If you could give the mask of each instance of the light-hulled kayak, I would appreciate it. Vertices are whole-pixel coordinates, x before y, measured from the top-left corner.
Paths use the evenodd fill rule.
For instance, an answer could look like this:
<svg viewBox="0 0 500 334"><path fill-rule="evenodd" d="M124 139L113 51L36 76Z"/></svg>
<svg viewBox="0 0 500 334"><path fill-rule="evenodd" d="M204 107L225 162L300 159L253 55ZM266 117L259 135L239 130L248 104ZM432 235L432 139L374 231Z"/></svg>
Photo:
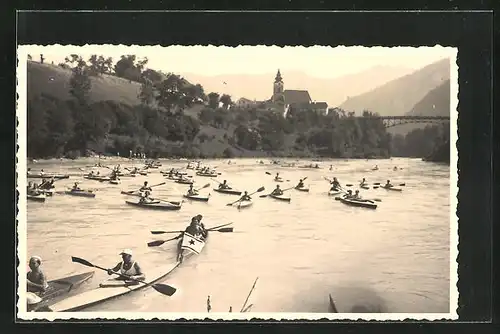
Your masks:
<svg viewBox="0 0 500 334"><path fill-rule="evenodd" d="M188 195L186 194L182 196L190 200L205 202L208 202L209 198L209 196L204 197L206 196L196 195Z"/></svg>
<svg viewBox="0 0 500 334"><path fill-rule="evenodd" d="M198 176L207 177L217 177L218 175L218 173L206 173L196 172L197 177Z"/></svg>
<svg viewBox="0 0 500 334"><path fill-rule="evenodd" d="M296 190L303 192L309 192L309 188L304 187L300 187L299 189L299 187L295 187Z"/></svg>
<svg viewBox="0 0 500 334"><path fill-rule="evenodd" d="M344 204L357 207L369 208L370 209L375 209L377 208L377 204L376 204L372 201L368 200L364 200L360 199L361 200L342 198L344 197L339 197L339 200Z"/></svg>
<svg viewBox="0 0 500 334"><path fill-rule="evenodd" d="M97 195L96 194L90 191L84 190L71 190L67 191L64 191L65 194L75 196L84 197L93 198Z"/></svg>
<svg viewBox="0 0 500 334"><path fill-rule="evenodd" d="M183 233L182 237L178 244L177 249L177 261L182 262L189 257L196 254L200 254L205 246L209 236L209 232L208 231L205 240L199 236L194 236L188 233L184 232Z"/></svg>
<svg viewBox="0 0 500 334"><path fill-rule="evenodd" d="M90 281L94 274L94 270L89 272L83 273L62 278L54 280L48 282L48 287L44 293L36 293L37 296L41 297L41 301L35 304L28 305L28 311L42 311L51 304L59 301L68 294L72 291L74 291L84 283Z"/></svg>
<svg viewBox="0 0 500 334"><path fill-rule="evenodd" d="M382 186L381 188L383 188L390 191L395 191L402 192L402 189L401 188L389 187Z"/></svg>
<svg viewBox="0 0 500 334"><path fill-rule="evenodd" d="M274 178L274 181L277 182L283 182L285 181L281 178Z"/></svg>
<svg viewBox="0 0 500 334"><path fill-rule="evenodd" d="M283 195L277 195L269 194L268 196L274 199L282 201L290 202L291 200L291 198L290 197L286 197Z"/></svg>
<svg viewBox="0 0 500 334"><path fill-rule="evenodd" d="M336 196L342 194L343 192L339 190L329 190L328 195L331 196Z"/></svg>
<svg viewBox="0 0 500 334"><path fill-rule="evenodd" d="M214 188L213 190L220 193L232 195L241 195L241 193L243 192L232 189L226 189L218 188Z"/></svg>
<svg viewBox="0 0 500 334"><path fill-rule="evenodd" d="M91 306L103 303L117 297L125 295L135 291L141 290L150 286L144 284L125 286L121 285L117 286L109 286L109 280L106 280L103 285L109 287L99 287L74 296L72 296L50 306L50 309L54 312L58 312L79 311ZM147 282L153 284L158 282L163 279L175 269L181 263L175 262L160 268L154 266L154 269L144 268Z"/></svg>
<svg viewBox="0 0 500 334"><path fill-rule="evenodd" d="M234 204L232 205L238 208L238 209L242 209L251 207L253 205L253 201L245 200Z"/></svg>
<svg viewBox="0 0 500 334"><path fill-rule="evenodd" d="M37 195L27 195L27 199L33 201L41 202L45 202L46 196L47 195L41 194Z"/></svg>
<svg viewBox="0 0 500 334"><path fill-rule="evenodd" d="M52 190L41 189L37 189L38 191L48 197L49 197L53 196L54 192L54 190L50 189Z"/></svg>
<svg viewBox="0 0 500 334"><path fill-rule="evenodd" d="M186 185L194 184L194 180L182 179L178 179L174 181L177 183L182 184L188 184Z"/></svg>
<svg viewBox="0 0 500 334"><path fill-rule="evenodd" d="M110 180L109 183L112 184L117 185L121 183L120 180Z"/></svg>
<svg viewBox="0 0 500 334"><path fill-rule="evenodd" d="M127 204L130 205L141 208L155 210L172 211L176 211L181 209L183 203L177 202L178 204L170 202L164 201L153 200L153 202L147 203L143 203L130 201L126 201Z"/></svg>

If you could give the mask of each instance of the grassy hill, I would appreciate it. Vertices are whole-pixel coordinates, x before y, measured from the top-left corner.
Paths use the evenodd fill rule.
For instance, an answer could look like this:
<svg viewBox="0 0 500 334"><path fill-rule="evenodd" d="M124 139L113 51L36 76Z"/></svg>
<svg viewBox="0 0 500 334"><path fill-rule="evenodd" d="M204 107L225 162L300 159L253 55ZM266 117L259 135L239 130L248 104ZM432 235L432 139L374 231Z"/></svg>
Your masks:
<svg viewBox="0 0 500 334"><path fill-rule="evenodd" d="M449 59L444 59L427 66L410 74L391 81L369 92L350 98L339 106L346 111L353 111L360 115L366 109L384 116L393 116L404 115L413 109L415 105L421 101L428 93L445 82L450 79L450 64Z"/></svg>

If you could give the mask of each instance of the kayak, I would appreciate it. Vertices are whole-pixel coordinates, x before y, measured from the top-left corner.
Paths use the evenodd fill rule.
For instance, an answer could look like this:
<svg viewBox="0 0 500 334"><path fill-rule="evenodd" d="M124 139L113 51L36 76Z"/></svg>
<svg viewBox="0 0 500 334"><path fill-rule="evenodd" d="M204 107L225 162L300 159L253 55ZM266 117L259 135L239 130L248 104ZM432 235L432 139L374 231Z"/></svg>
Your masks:
<svg viewBox="0 0 500 334"><path fill-rule="evenodd" d="M328 309L329 313L338 313L338 311L331 295L330 293L329 295L329 307Z"/></svg>
<svg viewBox="0 0 500 334"><path fill-rule="evenodd" d="M51 173L38 174L28 173L27 176L27 178L36 178L49 179L53 178L54 179L68 179L69 177L69 175L63 174L49 174Z"/></svg>
<svg viewBox="0 0 500 334"><path fill-rule="evenodd" d="M366 200L347 199L342 197L338 199L343 203L347 205L366 208L375 209L377 208L377 204L373 203L372 201Z"/></svg>
<svg viewBox="0 0 500 334"><path fill-rule="evenodd" d="M54 192L53 190L39 189L37 190L46 196L49 197L53 196Z"/></svg>
<svg viewBox="0 0 500 334"><path fill-rule="evenodd" d="M178 202L174 202L160 201L157 200L150 203L142 203L138 202L126 201L126 203L130 205L147 209L158 210L169 211L173 211L180 210L182 206L182 203Z"/></svg>
<svg viewBox="0 0 500 334"><path fill-rule="evenodd" d="M110 177L104 176L95 176L85 175L84 178L86 179L100 181L109 181L111 180Z"/></svg>
<svg viewBox="0 0 500 334"><path fill-rule="evenodd" d="M232 195L241 195L242 192L240 191L235 190L231 189L214 188L213 190L220 193Z"/></svg>
<svg viewBox="0 0 500 334"><path fill-rule="evenodd" d="M109 183L111 184L115 184L116 185L120 184L120 180L110 180Z"/></svg>
<svg viewBox="0 0 500 334"><path fill-rule="evenodd" d="M206 173L196 172L196 175L204 177L216 177L219 175L216 173Z"/></svg>
<svg viewBox="0 0 500 334"><path fill-rule="evenodd" d="M126 286L126 282L114 285L109 284L110 280L105 281L98 287L80 294L72 296L50 306L50 310L54 312L58 312L79 311L91 306L103 303L117 297L125 295L135 291L141 290L164 279L168 275L181 263L176 262L160 268L156 268L153 270L145 270L146 280L149 284L139 284Z"/></svg>
<svg viewBox="0 0 500 334"><path fill-rule="evenodd" d="M274 181L277 182L283 182L285 181L281 178L274 178Z"/></svg>
<svg viewBox="0 0 500 334"><path fill-rule="evenodd" d="M284 195L276 195L271 194L267 195L270 196L270 197L275 199L278 200L289 202L291 201L291 198L289 197L284 197Z"/></svg>
<svg viewBox="0 0 500 334"><path fill-rule="evenodd" d="M177 251L177 261L182 262L189 257L195 254L200 254L203 249L204 248L209 235L208 231L205 239L198 236L194 236L188 233L183 232L182 239L179 241Z"/></svg>
<svg viewBox="0 0 500 334"><path fill-rule="evenodd" d="M344 192L337 190L330 190L328 193L329 196L334 196L342 194Z"/></svg>
<svg viewBox="0 0 500 334"><path fill-rule="evenodd" d="M247 208L253 205L253 202L250 200L245 200L234 204L232 205L238 208L238 209L242 209Z"/></svg>
<svg viewBox="0 0 500 334"><path fill-rule="evenodd" d="M46 196L44 194L41 194L37 195L27 195L27 199L30 200L40 202L45 202Z"/></svg>
<svg viewBox="0 0 500 334"><path fill-rule="evenodd" d="M209 198L210 195L206 197L205 197L198 195L189 195L185 194L187 195L183 195L183 197L191 200L204 202L208 202Z"/></svg>
<svg viewBox="0 0 500 334"><path fill-rule="evenodd" d="M389 187L382 186L381 188L383 188L390 191L395 191L402 192L402 189L401 188Z"/></svg>
<svg viewBox="0 0 500 334"><path fill-rule="evenodd" d="M136 177L137 175L138 174L129 173L127 174L121 174L118 176L125 177Z"/></svg>
<svg viewBox="0 0 500 334"><path fill-rule="evenodd" d="M65 194L75 196L86 197L93 198L97 195L96 194L90 191L82 190L72 190L68 191L64 191Z"/></svg>
<svg viewBox="0 0 500 334"><path fill-rule="evenodd" d="M309 188L302 187L298 188L300 187L295 187L296 190L304 192L309 192Z"/></svg>
<svg viewBox="0 0 500 334"><path fill-rule="evenodd" d="M191 185L189 184L194 184L194 181L192 180L182 179L178 179L174 181L177 183L182 184L186 184Z"/></svg>
<svg viewBox="0 0 500 334"><path fill-rule="evenodd" d="M28 305L28 311L34 311L41 310L45 308L51 304L56 302L66 295L73 291L84 283L90 280L94 275L94 270L89 272L83 273L62 278L56 280L48 281L48 287L43 294L35 294L40 297L41 297L41 301L35 304Z"/></svg>

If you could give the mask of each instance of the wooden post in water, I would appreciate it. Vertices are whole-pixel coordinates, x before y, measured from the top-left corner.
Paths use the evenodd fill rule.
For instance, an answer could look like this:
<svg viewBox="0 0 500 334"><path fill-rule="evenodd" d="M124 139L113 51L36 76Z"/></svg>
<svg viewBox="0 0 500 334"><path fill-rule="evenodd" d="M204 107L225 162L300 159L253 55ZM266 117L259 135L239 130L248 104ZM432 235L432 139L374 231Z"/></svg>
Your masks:
<svg viewBox="0 0 500 334"><path fill-rule="evenodd" d="M209 313L211 310L211 306L210 295L208 295L207 302L207 312Z"/></svg>

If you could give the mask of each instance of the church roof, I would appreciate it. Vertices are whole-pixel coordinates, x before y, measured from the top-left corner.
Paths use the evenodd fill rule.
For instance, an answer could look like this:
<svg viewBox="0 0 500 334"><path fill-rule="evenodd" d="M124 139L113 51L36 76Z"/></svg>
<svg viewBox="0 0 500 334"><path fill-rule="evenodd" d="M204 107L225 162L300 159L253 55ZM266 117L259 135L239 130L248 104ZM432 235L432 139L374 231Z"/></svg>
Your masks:
<svg viewBox="0 0 500 334"><path fill-rule="evenodd" d="M311 98L307 90L285 90L284 92L285 100L285 104L306 103L307 103L311 102Z"/></svg>

